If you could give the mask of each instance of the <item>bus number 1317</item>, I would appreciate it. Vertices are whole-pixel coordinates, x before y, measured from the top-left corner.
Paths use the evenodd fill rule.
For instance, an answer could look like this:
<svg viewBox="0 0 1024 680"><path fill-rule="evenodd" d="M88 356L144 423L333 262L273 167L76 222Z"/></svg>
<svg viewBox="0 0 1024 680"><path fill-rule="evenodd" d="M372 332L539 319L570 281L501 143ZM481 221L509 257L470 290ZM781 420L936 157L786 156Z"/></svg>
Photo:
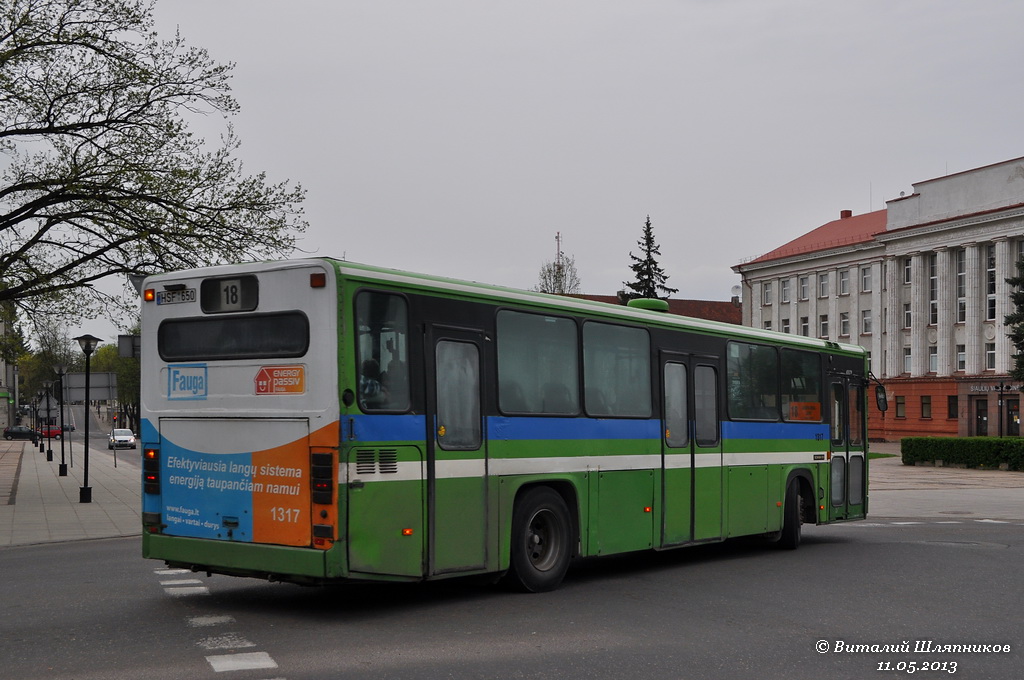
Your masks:
<svg viewBox="0 0 1024 680"><path fill-rule="evenodd" d="M296 508L273 507L270 510L273 521L288 523L296 523L299 521L300 509Z"/></svg>

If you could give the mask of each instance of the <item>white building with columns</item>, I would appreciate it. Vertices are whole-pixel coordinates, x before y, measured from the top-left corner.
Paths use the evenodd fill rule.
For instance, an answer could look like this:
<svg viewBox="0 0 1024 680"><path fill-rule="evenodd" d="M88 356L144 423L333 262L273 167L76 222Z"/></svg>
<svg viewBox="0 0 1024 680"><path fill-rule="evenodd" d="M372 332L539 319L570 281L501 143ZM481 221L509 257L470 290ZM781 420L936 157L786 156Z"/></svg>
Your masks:
<svg viewBox="0 0 1024 680"><path fill-rule="evenodd" d="M884 415L872 410L870 424L872 437L888 439L917 435L1020 436L1020 387L1008 377L1014 351L1002 320L1011 311L1007 278L1016 275L1016 263L1024 254L1024 157L913 184L913 193L887 202L887 209L856 216L844 210L838 218L764 255L732 268L742 276L743 316L744 325L862 345L871 352L871 372L886 385L891 409Z"/></svg>

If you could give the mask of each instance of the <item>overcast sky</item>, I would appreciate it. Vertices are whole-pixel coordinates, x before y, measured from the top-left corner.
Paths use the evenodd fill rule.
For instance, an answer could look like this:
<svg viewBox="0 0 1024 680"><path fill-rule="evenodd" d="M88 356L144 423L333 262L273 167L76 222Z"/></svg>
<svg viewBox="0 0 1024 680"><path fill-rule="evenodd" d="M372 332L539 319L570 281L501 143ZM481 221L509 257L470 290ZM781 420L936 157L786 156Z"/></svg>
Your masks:
<svg viewBox="0 0 1024 680"><path fill-rule="evenodd" d="M819 0L531 1L161 0L156 8L159 32L176 30L220 62L235 62L233 90L242 110L233 120L242 141L246 171L299 182L309 191L305 207L310 226L301 247L313 254L523 288L536 286L540 266L555 257L555 233L562 232L563 251L574 256L585 293L614 294L631 275L629 257L650 214L665 270L678 297L726 300L738 278L729 267L774 248L851 210L858 214L882 208L912 183L1024 155L1023 2L988 0Z"/></svg>

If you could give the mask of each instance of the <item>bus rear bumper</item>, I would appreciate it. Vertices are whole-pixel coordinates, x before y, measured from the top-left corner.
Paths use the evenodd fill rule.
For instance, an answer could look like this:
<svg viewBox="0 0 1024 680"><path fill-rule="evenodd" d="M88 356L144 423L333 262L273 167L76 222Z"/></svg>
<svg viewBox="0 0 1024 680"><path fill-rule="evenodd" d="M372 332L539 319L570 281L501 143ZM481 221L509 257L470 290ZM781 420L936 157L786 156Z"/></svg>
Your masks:
<svg viewBox="0 0 1024 680"><path fill-rule="evenodd" d="M259 578L274 581L319 584L333 580L326 577L326 552L318 549L176 537L143 533L143 557L165 561L171 566L189 569L193 571Z"/></svg>

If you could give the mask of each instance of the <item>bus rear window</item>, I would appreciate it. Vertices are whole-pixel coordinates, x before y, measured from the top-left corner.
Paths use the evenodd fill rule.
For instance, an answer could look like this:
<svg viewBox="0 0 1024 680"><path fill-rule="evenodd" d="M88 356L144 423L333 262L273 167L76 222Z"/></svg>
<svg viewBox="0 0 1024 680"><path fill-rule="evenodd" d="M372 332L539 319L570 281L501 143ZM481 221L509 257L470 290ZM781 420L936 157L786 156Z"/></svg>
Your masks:
<svg viewBox="0 0 1024 680"><path fill-rule="evenodd" d="M163 361L270 358L300 357L308 350L310 336L309 321L301 311L268 314L210 318L188 318L167 320L160 325L158 333L158 352Z"/></svg>

